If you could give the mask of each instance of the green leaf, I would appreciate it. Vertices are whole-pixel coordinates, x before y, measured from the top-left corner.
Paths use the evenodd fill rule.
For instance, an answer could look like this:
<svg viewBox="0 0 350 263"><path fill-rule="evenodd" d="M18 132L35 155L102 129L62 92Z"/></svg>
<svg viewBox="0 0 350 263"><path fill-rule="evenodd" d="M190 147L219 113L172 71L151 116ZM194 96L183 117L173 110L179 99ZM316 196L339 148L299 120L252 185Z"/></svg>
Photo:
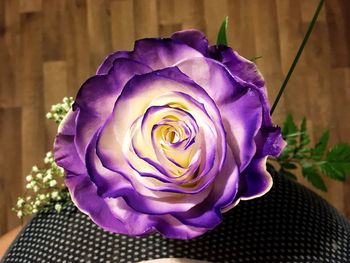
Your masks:
<svg viewBox="0 0 350 263"><path fill-rule="evenodd" d="M317 160L321 159L324 155L325 151L326 150L329 138L329 132L328 130L324 130L314 149L312 151L312 155L313 159Z"/></svg>
<svg viewBox="0 0 350 263"><path fill-rule="evenodd" d="M345 179L346 175L343 172L341 165L333 163L329 163L328 162L324 163L319 166L322 172L326 175L332 179L341 181L345 181Z"/></svg>
<svg viewBox="0 0 350 263"><path fill-rule="evenodd" d="M286 141L289 146L295 146L297 143L297 136L300 134L298 129L293 119L292 115L289 114L285 120L282 129L282 133L283 137Z"/></svg>
<svg viewBox="0 0 350 263"><path fill-rule="evenodd" d="M333 179L343 181L345 180L346 176L350 174L350 145L344 144L338 144L329 150L324 161L319 164L320 168L324 174Z"/></svg>
<svg viewBox="0 0 350 263"><path fill-rule="evenodd" d="M300 135L299 140L300 144L300 148L302 148L310 143L310 138L307 132L307 126L306 119L305 116L302 120L300 128Z"/></svg>
<svg viewBox="0 0 350 263"><path fill-rule="evenodd" d="M333 147L333 148L329 150L328 154L327 152L326 160L329 161L337 161L346 162L350 162L350 145L346 144L338 144L334 146Z"/></svg>
<svg viewBox="0 0 350 263"><path fill-rule="evenodd" d="M226 32L228 25L228 16L226 16L220 27L217 39L217 45L221 45L220 44L228 46L227 45L227 39Z"/></svg>
<svg viewBox="0 0 350 263"><path fill-rule="evenodd" d="M297 134L298 134L298 129L295 123L291 114L288 114L287 118L285 120L283 125L282 132L284 138L290 137L290 135Z"/></svg>
<svg viewBox="0 0 350 263"><path fill-rule="evenodd" d="M327 191L327 188L322 178L315 167L306 165L302 167L302 173L305 178L315 187L320 190L325 191Z"/></svg>

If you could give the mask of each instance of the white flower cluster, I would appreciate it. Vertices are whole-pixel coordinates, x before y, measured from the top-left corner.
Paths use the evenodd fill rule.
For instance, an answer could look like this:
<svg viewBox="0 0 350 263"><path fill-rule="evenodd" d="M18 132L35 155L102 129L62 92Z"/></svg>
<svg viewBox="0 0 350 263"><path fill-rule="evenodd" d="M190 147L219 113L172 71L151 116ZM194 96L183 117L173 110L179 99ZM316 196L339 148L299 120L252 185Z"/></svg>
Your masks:
<svg viewBox="0 0 350 263"><path fill-rule="evenodd" d="M44 211L53 208L58 212L62 210L65 204L70 201L69 193L63 182L64 170L55 163L53 154L50 150L46 155L44 159L45 168L38 168L36 165L32 167L30 174L26 176L26 188L25 197L19 197L15 206L13 209L19 218L23 218L24 216L34 214L40 211ZM59 103L52 106L50 112L46 113L46 118L54 121L58 124L60 123L71 108L74 102L72 97L64 97L62 103Z"/></svg>
<svg viewBox="0 0 350 263"><path fill-rule="evenodd" d="M51 111L46 114L46 118L52 120L53 120L58 124L62 121L64 117L72 107L74 101L72 97L64 97L62 103L59 103L51 106Z"/></svg>
<svg viewBox="0 0 350 263"><path fill-rule="evenodd" d="M44 158L44 162L47 167L40 169L36 166L33 166L30 174L26 176L26 192L32 191L32 195L25 197L19 197L16 206L12 209L17 213L17 217L21 218L27 215L33 214L46 209L52 207L59 213L62 209L64 204L69 198L68 192L64 184L63 185L64 170L55 163L52 152L48 152Z"/></svg>

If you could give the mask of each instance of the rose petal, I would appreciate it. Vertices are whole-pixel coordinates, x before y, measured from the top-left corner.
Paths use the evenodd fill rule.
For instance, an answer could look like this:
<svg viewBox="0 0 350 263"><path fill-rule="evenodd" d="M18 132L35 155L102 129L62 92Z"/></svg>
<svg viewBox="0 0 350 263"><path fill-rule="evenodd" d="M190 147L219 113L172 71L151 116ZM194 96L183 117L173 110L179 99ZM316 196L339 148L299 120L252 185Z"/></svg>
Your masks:
<svg viewBox="0 0 350 263"><path fill-rule="evenodd" d="M192 109L194 114L201 114L194 118L202 121L208 118L204 113L204 111L211 109L212 114L209 118L215 119L216 126L207 128L211 138L219 137L217 144L207 144L207 155L203 154L202 164L210 164L203 170L203 174L208 173L205 180L195 189L188 188L184 189L170 184L156 186L155 182L146 178L138 177L138 180L146 184L148 188L156 189L162 191L190 192L195 193L210 184L210 183L218 169L222 166L224 153L226 149L225 136L225 132L222 125L220 115L213 115L218 113L216 106L203 90L192 82L185 82L175 81L163 75L165 72L169 76L178 75L185 79L185 76L177 68L168 68L163 70L152 73L136 76L126 85L115 106L114 111L102 131L98 145L99 155L104 165L108 168L115 171L119 170L123 162L121 150L123 148L124 153L128 153L130 143L124 143L124 138L128 137L129 128L133 126L133 122L140 117L155 99L160 94L166 93L168 91L177 92L173 97L177 103L180 99L175 96L181 96L183 103L194 106L187 106ZM195 102L193 97L206 102L206 108ZM203 122L202 128L204 129L212 120ZM131 108L127 105L138 105L138 108ZM215 162L214 170L211 170L212 162ZM218 155L213 151L216 147L218 150Z"/></svg>
<svg viewBox="0 0 350 263"><path fill-rule="evenodd" d="M87 150L86 159L88 174L97 187L97 194L104 198L115 198L122 197L128 204L131 207L137 211L148 214L166 214L175 211L186 211L202 201L209 193L210 189L204 190L197 194L190 195L162 192L153 192L146 188L136 180L131 181L130 178L137 176L134 171L129 170L130 175L126 175L123 171L113 171L105 168L102 164L95 151L96 145L97 135L95 135ZM108 163L105 159L103 161Z"/></svg>
<svg viewBox="0 0 350 263"><path fill-rule="evenodd" d="M78 112L79 111L75 111L69 110L65 117L64 118L59 125L57 133L59 134L68 135L75 135L76 133L76 120Z"/></svg>
<svg viewBox="0 0 350 263"><path fill-rule="evenodd" d="M254 158L248 166L243 172L240 177L240 184L241 200L248 200L259 197L263 195L269 191L273 183L271 175L267 172L266 167L266 163L267 157L263 157L261 158Z"/></svg>
<svg viewBox="0 0 350 263"><path fill-rule="evenodd" d="M254 138L258 132L262 124L263 106L261 93L253 85L239 81L232 76L225 66L211 59L205 58L192 58L177 64L177 67L207 91L210 96L214 99L220 111L224 124L228 143L232 149L240 166L240 170L244 170L255 154L256 148Z"/></svg>
<svg viewBox="0 0 350 263"><path fill-rule="evenodd" d="M184 225L170 215L152 216L147 214L138 212L134 209L129 207L123 199L119 198L114 199L110 198L105 199L98 196L96 192L96 187L86 175L72 176L71 175L66 178L65 182L69 190L72 200L79 210L86 214L99 226L106 230L120 234L137 235L144 235L149 234L157 230L162 234L169 238L189 239L203 234L207 230Z"/></svg>
<svg viewBox="0 0 350 263"><path fill-rule="evenodd" d="M140 213L131 208L124 200L120 198L114 199L106 199L106 203L108 204L110 209L117 218L124 222L129 235L142 235L151 233L157 231L168 238L189 239L200 235L204 233L206 229L189 226L184 225L175 218L170 215L163 215L159 216Z"/></svg>
<svg viewBox="0 0 350 263"><path fill-rule="evenodd" d="M88 215L96 224L109 231L116 232L122 234L127 234L128 232L126 228L124 223L114 216L106 203L103 198L99 197L96 193L96 187L86 175L72 176L68 176L65 180L68 189L73 202L79 209L81 211Z"/></svg>
<svg viewBox="0 0 350 263"><path fill-rule="evenodd" d="M170 67L182 60L194 57L204 57L200 52L188 45L173 40L169 38L162 39L156 38L148 38L135 41L134 50L132 51L120 51L110 54L102 63L97 71L97 74L105 74L109 71L111 66L116 59L123 58L128 58L139 62L150 67L154 70Z"/></svg>
<svg viewBox="0 0 350 263"><path fill-rule="evenodd" d="M54 145L54 153L55 161L57 165L63 168L68 172L72 174L81 174L86 173L86 168L83 162L79 156L76 149L74 142L74 136L64 135L59 133L56 137Z"/></svg>
<svg viewBox="0 0 350 263"><path fill-rule="evenodd" d="M120 58L114 61L113 66L108 75L98 75L91 78L83 84L78 93L73 106L74 109L80 109L77 121L76 134L75 141L79 155L83 160L86 147L96 130L101 126L112 111L116 100L120 94L122 89L129 79L136 74L142 74L150 71L150 68L138 62L124 58Z"/></svg>
<svg viewBox="0 0 350 263"><path fill-rule="evenodd" d="M171 39L181 42L197 50L205 56L209 55L208 54L208 40L205 35L205 34L200 31L193 29L189 29L191 30L186 30L175 32L171 37Z"/></svg>
<svg viewBox="0 0 350 263"><path fill-rule="evenodd" d="M239 172L237 164L236 164L232 150L228 148L224 166L220 173L216 177L215 181L213 183L213 189L205 200L200 204L188 211L180 213L173 213L174 216L183 223L187 225L212 229L222 221L221 208L226 207L235 202L238 190L239 176Z"/></svg>
<svg viewBox="0 0 350 263"><path fill-rule="evenodd" d="M76 118L78 114L78 110L74 112L70 110L60 124L58 129L58 133L55 139L54 144L54 155L56 163L61 167L62 167L67 171L74 174L81 174L86 173L86 169L84 164L78 154L74 143L74 139L76 122Z"/></svg>
<svg viewBox="0 0 350 263"><path fill-rule="evenodd" d="M255 141L257 146L257 150L256 157L260 157L269 156L278 157L287 143L283 140L281 130L279 127L262 127L260 131L255 138Z"/></svg>
<svg viewBox="0 0 350 263"><path fill-rule="evenodd" d="M113 66L114 61L120 58L123 58L130 59L128 51L118 51L110 54L106 57L98 68L96 72L96 75L103 75L108 73ZM137 61L140 63L143 63L139 61ZM146 64L145 66L147 66Z"/></svg>
<svg viewBox="0 0 350 263"><path fill-rule="evenodd" d="M230 71L233 75L238 77L244 81L251 83L260 88L263 88L265 84L263 77L259 71L254 63L241 56L235 51L232 48L222 45L218 46L211 46L209 49L209 56L214 59L218 60L218 61L223 63Z"/></svg>

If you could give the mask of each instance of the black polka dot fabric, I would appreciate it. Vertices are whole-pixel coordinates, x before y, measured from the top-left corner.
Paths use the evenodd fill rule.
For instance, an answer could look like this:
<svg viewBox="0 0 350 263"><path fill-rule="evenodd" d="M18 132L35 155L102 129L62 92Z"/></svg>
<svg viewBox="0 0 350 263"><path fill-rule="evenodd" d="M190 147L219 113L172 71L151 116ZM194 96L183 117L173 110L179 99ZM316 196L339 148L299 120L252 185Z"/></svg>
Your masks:
<svg viewBox="0 0 350 263"><path fill-rule="evenodd" d="M260 198L240 203L237 207L225 214L223 222L219 227L198 238L185 241L181 240L167 239L157 234L145 237L130 237L107 232L99 228L85 215L80 212L72 205L60 213L51 212L41 213L34 217L22 232L7 253L4 262L77 262L132 263L147 260L163 258L184 258L202 260L213 262L332 262L350 262L350 223L322 198L298 184L281 177L275 177L272 191Z"/></svg>

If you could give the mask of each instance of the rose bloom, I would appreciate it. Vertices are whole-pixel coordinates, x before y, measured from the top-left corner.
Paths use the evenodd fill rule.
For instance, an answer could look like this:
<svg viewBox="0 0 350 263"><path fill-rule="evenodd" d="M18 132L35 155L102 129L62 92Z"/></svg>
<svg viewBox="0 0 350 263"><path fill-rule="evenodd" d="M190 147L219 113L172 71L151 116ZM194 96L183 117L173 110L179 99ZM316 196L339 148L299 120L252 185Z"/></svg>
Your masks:
<svg viewBox="0 0 350 263"><path fill-rule="evenodd" d="M267 156L278 156L284 146L280 129L272 124L264 81L254 64L226 46L208 46L208 41L203 33L195 30L178 31L167 39L150 38L136 41L133 51L119 51L111 54L103 61L96 73L81 86L72 109L60 124L54 147L56 163L66 171L66 184L75 205L98 225L109 231L131 235L142 235L159 232L166 237L184 239L196 237L217 226L222 220L222 214L237 205L240 200L248 200L265 194L272 187L272 178L266 170Z"/></svg>

